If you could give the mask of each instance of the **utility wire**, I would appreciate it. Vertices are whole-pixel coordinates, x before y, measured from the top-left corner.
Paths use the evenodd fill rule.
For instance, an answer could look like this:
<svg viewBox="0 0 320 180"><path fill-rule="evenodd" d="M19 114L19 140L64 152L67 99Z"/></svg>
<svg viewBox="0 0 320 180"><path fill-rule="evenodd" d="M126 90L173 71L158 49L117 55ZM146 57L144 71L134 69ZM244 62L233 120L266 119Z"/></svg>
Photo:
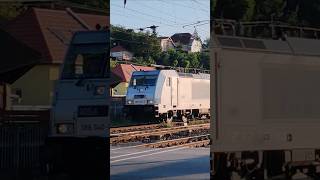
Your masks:
<svg viewBox="0 0 320 180"><path fill-rule="evenodd" d="M194 2L205 8L206 8L210 7L210 0L206 1L209 2L209 4L207 5L201 3L200 1L196 0L191 0Z"/></svg>
<svg viewBox="0 0 320 180"><path fill-rule="evenodd" d="M162 3L166 3L170 2L171 4L187 8L194 10L195 8L196 7L187 6L187 5L174 2L171 0L170 1L158 0L159 1L164 2ZM200 11L201 9L201 11L206 13L210 13L210 10L208 9L199 8Z"/></svg>
<svg viewBox="0 0 320 180"><path fill-rule="evenodd" d="M177 22L167 19L163 19L165 18L160 17L145 13L141 12L137 10L131 9L126 7L125 9L138 13L143 15L152 17L160 19L169 21L175 23ZM116 4L111 3L111 5L122 8L124 8Z"/></svg>
<svg viewBox="0 0 320 180"><path fill-rule="evenodd" d="M165 11L158 9L157 9L154 7L152 7L138 1L135 2L145 7L154 10L152 11L157 11L167 16L168 18L169 16L176 20L177 19L179 19L187 23L189 22L188 20L178 17L177 17L170 15L172 12Z"/></svg>
<svg viewBox="0 0 320 180"><path fill-rule="evenodd" d="M132 15L130 16L119 13L113 12L111 12L111 14L115 14L125 17L132 18L132 16L136 16L137 17L142 18L140 19L147 21L145 22L149 22L151 21L155 23L158 23L165 26L177 28L175 27L179 26L181 25L176 25L164 23L163 22L154 20L148 19L143 16L142 17L135 14L130 14L128 15Z"/></svg>

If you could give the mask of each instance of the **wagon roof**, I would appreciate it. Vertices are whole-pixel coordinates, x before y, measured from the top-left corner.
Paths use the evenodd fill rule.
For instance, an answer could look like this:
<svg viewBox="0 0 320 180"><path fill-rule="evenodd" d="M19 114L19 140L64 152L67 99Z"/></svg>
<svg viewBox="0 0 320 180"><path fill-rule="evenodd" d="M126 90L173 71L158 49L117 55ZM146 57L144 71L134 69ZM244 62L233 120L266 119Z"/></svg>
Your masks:
<svg viewBox="0 0 320 180"><path fill-rule="evenodd" d="M215 35L213 39L213 47L216 47L224 49L244 50L261 52L282 53L296 55L316 56L320 56L320 40L314 39L299 38L291 37L287 37L285 41L283 40L260 39L256 38L250 38L235 36Z"/></svg>

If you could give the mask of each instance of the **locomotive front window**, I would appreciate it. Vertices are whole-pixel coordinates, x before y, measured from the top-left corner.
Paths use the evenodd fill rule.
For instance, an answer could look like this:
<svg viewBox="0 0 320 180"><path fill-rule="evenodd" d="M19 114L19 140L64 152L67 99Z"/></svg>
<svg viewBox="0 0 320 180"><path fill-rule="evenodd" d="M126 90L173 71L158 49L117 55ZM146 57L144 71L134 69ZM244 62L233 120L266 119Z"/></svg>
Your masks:
<svg viewBox="0 0 320 180"><path fill-rule="evenodd" d="M154 86L156 85L157 77L158 76L152 75L134 75L136 76L132 76L131 82L131 86Z"/></svg>
<svg viewBox="0 0 320 180"><path fill-rule="evenodd" d="M71 48L66 58L64 66L62 75L62 79L71 79L92 78L101 78L108 77L109 75L109 61L107 57L106 48L102 46L84 46L79 45L71 47Z"/></svg>

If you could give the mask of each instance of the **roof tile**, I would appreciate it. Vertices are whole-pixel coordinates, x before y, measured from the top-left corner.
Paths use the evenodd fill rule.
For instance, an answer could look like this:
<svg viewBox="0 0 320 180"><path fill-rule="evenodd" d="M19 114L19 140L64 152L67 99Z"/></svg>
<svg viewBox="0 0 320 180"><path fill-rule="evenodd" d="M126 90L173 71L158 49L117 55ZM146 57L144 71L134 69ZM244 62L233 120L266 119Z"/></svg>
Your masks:
<svg viewBox="0 0 320 180"><path fill-rule="evenodd" d="M121 78L122 82L129 82L132 74L132 72L137 71L149 71L154 70L156 69L152 67L142 66L138 66L130 64L118 64L113 70L112 68L112 73L113 73Z"/></svg>
<svg viewBox="0 0 320 180"><path fill-rule="evenodd" d="M35 8L31 8L26 12L15 19L6 26L6 30L10 33L15 37L23 42L32 48L37 50L41 53L43 58L42 63L62 63L65 54L67 49L67 44L70 40L72 36L73 32L81 30L87 30L79 21L66 11L62 10L58 10ZM100 24L102 26L109 26L109 16L82 14L76 14L87 24L93 29L95 29L96 24Z"/></svg>

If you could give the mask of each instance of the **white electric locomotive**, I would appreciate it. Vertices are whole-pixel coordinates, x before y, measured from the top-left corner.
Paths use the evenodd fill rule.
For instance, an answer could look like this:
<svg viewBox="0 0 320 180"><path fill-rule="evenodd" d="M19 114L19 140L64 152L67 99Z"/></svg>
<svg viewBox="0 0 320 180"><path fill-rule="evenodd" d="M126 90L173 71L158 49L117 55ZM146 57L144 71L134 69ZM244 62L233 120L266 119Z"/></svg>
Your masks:
<svg viewBox="0 0 320 180"><path fill-rule="evenodd" d="M128 113L134 117L140 115L143 117L154 117L162 121L163 120L170 122L173 118L181 120L185 122L189 119L194 118L204 118L210 116L210 75L202 73L195 74L187 73L180 73L175 70L155 70L151 71L139 71L133 72L126 96L126 108Z"/></svg>

